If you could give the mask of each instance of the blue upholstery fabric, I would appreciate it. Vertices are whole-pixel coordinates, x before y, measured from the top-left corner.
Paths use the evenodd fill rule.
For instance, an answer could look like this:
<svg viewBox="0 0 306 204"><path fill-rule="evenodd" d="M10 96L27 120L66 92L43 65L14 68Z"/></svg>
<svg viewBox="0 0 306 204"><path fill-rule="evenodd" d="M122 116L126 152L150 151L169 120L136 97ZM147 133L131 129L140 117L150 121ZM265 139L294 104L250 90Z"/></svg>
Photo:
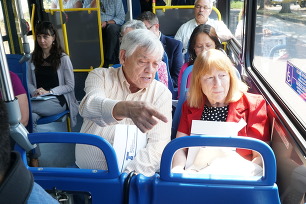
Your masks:
<svg viewBox="0 0 306 204"><path fill-rule="evenodd" d="M19 63L19 61L22 57L22 55L14 54L6 54L9 70L17 74L21 80L22 83L27 93L29 106L29 113L31 113L31 108L30 104L31 104L30 100L30 96L28 91L27 80L27 62ZM29 132L31 133L33 131L32 116L33 115L29 114L29 121L27 127L26 127L28 131Z"/></svg>
<svg viewBox="0 0 306 204"><path fill-rule="evenodd" d="M264 142L253 138L243 137L234 137L208 136L204 136L190 136L178 138L172 141L166 146L162 156L161 162L160 175L157 174L152 177L145 177L140 174L132 178L130 186L129 203L215 203L239 203L258 204L267 203L280 204L278 189L276 182L276 162L274 154L271 148ZM237 147L241 148L252 149L258 152L262 155L264 162L264 171L263 176L232 176L208 174L187 174L172 173L171 170L173 156L178 149L194 146L207 146L230 147Z"/></svg>

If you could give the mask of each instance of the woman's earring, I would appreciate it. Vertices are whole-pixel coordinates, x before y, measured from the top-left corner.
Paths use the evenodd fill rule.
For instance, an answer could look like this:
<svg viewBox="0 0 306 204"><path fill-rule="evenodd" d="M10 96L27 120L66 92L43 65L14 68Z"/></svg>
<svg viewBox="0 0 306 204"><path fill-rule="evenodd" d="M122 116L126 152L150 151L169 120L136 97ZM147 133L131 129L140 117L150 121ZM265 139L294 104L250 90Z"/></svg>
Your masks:
<svg viewBox="0 0 306 204"><path fill-rule="evenodd" d="M52 44L54 45L55 44L54 40Z"/></svg>

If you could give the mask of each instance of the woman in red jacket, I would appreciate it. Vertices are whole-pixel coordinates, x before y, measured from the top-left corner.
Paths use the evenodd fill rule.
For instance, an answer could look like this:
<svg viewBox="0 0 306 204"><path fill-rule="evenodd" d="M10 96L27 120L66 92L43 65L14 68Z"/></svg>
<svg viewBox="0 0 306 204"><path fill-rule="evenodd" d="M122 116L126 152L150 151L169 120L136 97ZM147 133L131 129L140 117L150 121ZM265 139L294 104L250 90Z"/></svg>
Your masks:
<svg viewBox="0 0 306 204"><path fill-rule="evenodd" d="M247 124L244 128L239 131L238 136L245 136L259 139L267 142L270 140L269 125L266 108L266 103L261 95L247 93L248 86L239 80L238 80L230 60L224 53L218 50L213 49L202 53L196 58L192 73L191 83L187 100L183 105L182 110L182 114L176 138L190 135L192 120L198 120L232 122L238 122L243 118ZM188 152L187 148L178 150L173 159L173 171L180 172L184 169ZM237 152L243 157L260 165L262 163L260 155L254 151L243 149L237 149Z"/></svg>

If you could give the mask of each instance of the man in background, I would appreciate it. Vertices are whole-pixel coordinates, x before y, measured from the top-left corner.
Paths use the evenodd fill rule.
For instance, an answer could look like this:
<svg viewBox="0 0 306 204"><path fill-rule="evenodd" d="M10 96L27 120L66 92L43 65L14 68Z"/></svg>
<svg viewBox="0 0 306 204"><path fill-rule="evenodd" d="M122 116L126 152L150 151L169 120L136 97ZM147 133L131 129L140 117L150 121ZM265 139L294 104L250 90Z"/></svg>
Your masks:
<svg viewBox="0 0 306 204"><path fill-rule="evenodd" d="M150 11L146 11L141 14L138 18L139 20L143 21L147 28L151 31L159 38L163 45L165 51L168 57L168 63L171 77L173 82L173 86L177 88L177 82L179 73L181 68L183 64L182 44L181 42L177 40L164 35L160 32L159 27L159 21L156 15Z"/></svg>
<svg viewBox="0 0 306 204"><path fill-rule="evenodd" d="M232 38L233 38L233 36L231 32L224 23L223 21L216 20L209 18L210 14L211 14L214 0L196 0L195 3L194 12L195 18L188 21L181 26L177 32L175 36L175 38L183 43L184 54L187 52L189 40L191 35L193 31L198 25L203 24L207 24L215 28L217 34L221 41L226 41Z"/></svg>
<svg viewBox="0 0 306 204"><path fill-rule="evenodd" d="M125 20L125 13L123 5L122 0L100 0L100 9L101 15L103 43L104 53L104 63L103 67L109 67L110 64L119 64L119 39L120 29ZM86 8L97 8L97 0L84 0L83 7Z"/></svg>

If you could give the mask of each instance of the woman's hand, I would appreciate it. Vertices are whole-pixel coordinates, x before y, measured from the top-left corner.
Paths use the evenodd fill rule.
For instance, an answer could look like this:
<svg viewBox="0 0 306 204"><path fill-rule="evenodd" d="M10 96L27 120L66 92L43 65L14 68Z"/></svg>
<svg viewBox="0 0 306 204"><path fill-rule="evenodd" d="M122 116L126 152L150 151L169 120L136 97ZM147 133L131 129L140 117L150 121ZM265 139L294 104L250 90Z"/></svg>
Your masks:
<svg viewBox="0 0 306 204"><path fill-rule="evenodd" d="M36 96L38 96L48 94L50 93L50 91L46 91L46 90L42 88L38 88L37 90L36 88L35 95Z"/></svg>
<svg viewBox="0 0 306 204"><path fill-rule="evenodd" d="M184 167L182 166L175 166L177 167L173 167L171 170L172 173L184 173L185 171Z"/></svg>
<svg viewBox="0 0 306 204"><path fill-rule="evenodd" d="M257 151L252 150L253 155L252 162L259 165L259 166L263 167L263 162L261 157L261 153L260 155Z"/></svg>

